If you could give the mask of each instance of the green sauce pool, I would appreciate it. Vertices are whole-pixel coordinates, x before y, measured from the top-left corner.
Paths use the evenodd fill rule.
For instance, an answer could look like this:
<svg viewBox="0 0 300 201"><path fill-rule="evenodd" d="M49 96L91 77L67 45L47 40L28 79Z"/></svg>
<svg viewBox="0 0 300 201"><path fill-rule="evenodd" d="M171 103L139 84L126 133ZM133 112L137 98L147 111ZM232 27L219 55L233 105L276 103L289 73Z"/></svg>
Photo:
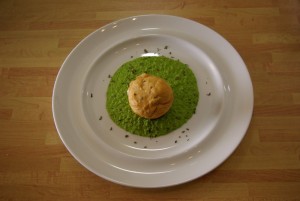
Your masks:
<svg viewBox="0 0 300 201"><path fill-rule="evenodd" d="M199 98L199 94L197 82L195 75L189 67L178 60L174 60L163 56L159 56L155 57L140 57L124 63L115 73L111 78L107 92L106 107L111 119L120 127L133 134L152 138L165 135L179 128L187 122L193 115L195 113ZM135 114L131 109L128 100L127 92L129 85L129 83L143 73L145 73L159 77L167 81L173 90L174 100L171 109L164 115L157 119L149 119L143 118Z"/></svg>

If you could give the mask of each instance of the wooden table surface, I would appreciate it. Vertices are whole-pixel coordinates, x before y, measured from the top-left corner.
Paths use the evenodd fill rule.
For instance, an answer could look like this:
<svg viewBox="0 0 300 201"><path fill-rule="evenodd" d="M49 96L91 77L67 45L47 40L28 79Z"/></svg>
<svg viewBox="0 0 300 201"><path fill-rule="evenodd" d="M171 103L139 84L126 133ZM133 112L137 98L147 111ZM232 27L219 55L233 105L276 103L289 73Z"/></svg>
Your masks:
<svg viewBox="0 0 300 201"><path fill-rule="evenodd" d="M86 1L72 0L0 0L0 200L87 200L110 201L159 200L171 201L178 200L257 200L261 201L300 200L300 0L248 0L244 1L232 0L213 1L187 0L126 0L122 1L110 0L90 0ZM168 14L185 17L204 24L223 35L237 50L245 61L253 82L255 101L252 121L244 139L232 156L212 172L191 182L178 186L160 189L138 189L121 186L102 179L85 169L71 156L62 143L55 128L52 115L51 99L54 82L61 65L66 57L79 41L95 30L108 23L126 17L141 14Z"/></svg>

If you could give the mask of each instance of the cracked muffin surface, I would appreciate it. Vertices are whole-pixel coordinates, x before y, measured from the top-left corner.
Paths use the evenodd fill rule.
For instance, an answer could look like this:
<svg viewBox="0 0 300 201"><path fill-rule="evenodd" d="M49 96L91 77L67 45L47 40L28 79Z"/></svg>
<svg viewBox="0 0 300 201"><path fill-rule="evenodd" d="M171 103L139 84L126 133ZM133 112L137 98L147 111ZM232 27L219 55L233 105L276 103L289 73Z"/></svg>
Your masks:
<svg viewBox="0 0 300 201"><path fill-rule="evenodd" d="M130 82L127 92L129 104L133 112L142 117L150 119L155 119L160 117L167 113L171 107L174 99L173 95L173 91L169 84L165 80L155 76L144 73L135 78L137 79Z"/></svg>

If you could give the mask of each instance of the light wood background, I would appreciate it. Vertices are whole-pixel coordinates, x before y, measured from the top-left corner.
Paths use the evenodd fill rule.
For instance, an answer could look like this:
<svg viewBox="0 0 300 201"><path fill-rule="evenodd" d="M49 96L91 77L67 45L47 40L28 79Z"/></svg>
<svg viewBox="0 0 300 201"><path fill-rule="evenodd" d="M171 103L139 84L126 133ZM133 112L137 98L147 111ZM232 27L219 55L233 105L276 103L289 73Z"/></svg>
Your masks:
<svg viewBox="0 0 300 201"><path fill-rule="evenodd" d="M162 200L166 201L185 200L191 201L202 200L208 201L225 200L243 200L267 201L300 200L300 0L222 0L218 1L202 0L126 0L122 1L110 0L0 0L0 200L20 201L27 200L59 200L138 201ZM90 33L108 23L124 17L150 13L175 15L192 19L210 27L228 39L242 56L249 70L254 86L255 104L253 118L246 136L234 154L219 167L207 175L186 184L174 187L161 189L138 189L121 186L107 181L94 175L81 166L68 152L59 138L53 122L51 107L51 97L55 79L62 62L78 42Z"/></svg>

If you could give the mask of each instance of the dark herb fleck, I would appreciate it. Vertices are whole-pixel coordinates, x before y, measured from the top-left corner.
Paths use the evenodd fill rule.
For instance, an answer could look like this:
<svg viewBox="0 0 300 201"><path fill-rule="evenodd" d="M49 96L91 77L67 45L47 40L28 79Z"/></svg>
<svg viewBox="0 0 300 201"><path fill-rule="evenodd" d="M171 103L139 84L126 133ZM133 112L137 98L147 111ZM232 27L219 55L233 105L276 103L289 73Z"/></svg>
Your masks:
<svg viewBox="0 0 300 201"><path fill-rule="evenodd" d="M110 131L114 130L112 129L114 128L110 127Z"/></svg>
<svg viewBox="0 0 300 201"><path fill-rule="evenodd" d="M93 98L93 93L92 94L91 92L90 97Z"/></svg>
<svg viewBox="0 0 300 201"><path fill-rule="evenodd" d="M172 53L173 52L169 52L170 56Z"/></svg>
<svg viewBox="0 0 300 201"><path fill-rule="evenodd" d="M129 136L130 135L125 135L125 138L128 138Z"/></svg>
<svg viewBox="0 0 300 201"><path fill-rule="evenodd" d="M175 140L175 143L177 143L177 140Z"/></svg>
<svg viewBox="0 0 300 201"><path fill-rule="evenodd" d="M147 147L148 146L144 146L145 150Z"/></svg>
<svg viewBox="0 0 300 201"><path fill-rule="evenodd" d="M185 131L182 131L182 133L185 133Z"/></svg>
<svg viewBox="0 0 300 201"><path fill-rule="evenodd" d="M130 57L133 58L133 56Z"/></svg>
<svg viewBox="0 0 300 201"><path fill-rule="evenodd" d="M189 128L187 128L185 129L189 131Z"/></svg>
<svg viewBox="0 0 300 201"><path fill-rule="evenodd" d="M164 49L168 49L168 46L165 46Z"/></svg>
<svg viewBox="0 0 300 201"><path fill-rule="evenodd" d="M111 78L111 75L109 73L108 78Z"/></svg>
<svg viewBox="0 0 300 201"><path fill-rule="evenodd" d="M135 142L134 140L134 144L137 144L136 140Z"/></svg>
<svg viewBox="0 0 300 201"><path fill-rule="evenodd" d="M102 116L101 117L100 115L99 120L102 120Z"/></svg>
<svg viewBox="0 0 300 201"><path fill-rule="evenodd" d="M144 49L144 53L148 53L148 50L146 49Z"/></svg>
<svg viewBox="0 0 300 201"><path fill-rule="evenodd" d="M210 92L205 95L210 96L211 96L211 92Z"/></svg>

